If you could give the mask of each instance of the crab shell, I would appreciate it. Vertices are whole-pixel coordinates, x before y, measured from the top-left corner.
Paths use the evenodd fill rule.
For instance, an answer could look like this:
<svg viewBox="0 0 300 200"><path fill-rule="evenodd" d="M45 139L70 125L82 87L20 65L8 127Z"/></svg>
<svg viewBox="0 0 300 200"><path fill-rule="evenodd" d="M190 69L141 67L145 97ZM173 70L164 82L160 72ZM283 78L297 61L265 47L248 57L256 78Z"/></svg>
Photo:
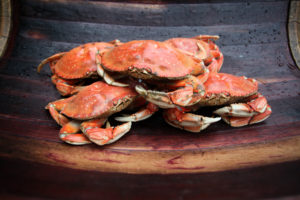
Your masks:
<svg viewBox="0 0 300 200"><path fill-rule="evenodd" d="M181 79L185 77L190 74L199 74L203 73L204 69L203 63L198 63L192 58L181 52L177 49L166 43L150 40L136 40L129 42L125 43L109 51L105 52L102 56L102 61L101 63L104 69L111 71L127 73L134 77L144 79Z"/></svg>
<svg viewBox="0 0 300 200"><path fill-rule="evenodd" d="M77 94L73 96L68 98L65 105L61 111L61 113L71 118L75 119L84 120L91 119L99 117L107 117L126 108L135 98L137 94L134 90L128 87L121 87L111 86L103 82L99 81L88 86L83 89Z"/></svg>
<svg viewBox="0 0 300 200"><path fill-rule="evenodd" d="M214 71L218 72L220 69L223 63L223 55L220 51L218 46L210 39L200 37L196 37L194 38L172 38L165 41L167 43L178 49L182 52L190 56L199 60L198 62L204 61L202 62L204 62L206 66L210 66L214 59L220 60L217 65L219 66L213 66L214 68L216 67L216 69L210 69L210 71Z"/></svg>
<svg viewBox="0 0 300 200"><path fill-rule="evenodd" d="M62 58L58 60L54 66L54 70L55 74L64 79L77 79L82 78L89 77L95 74L96 74L97 68L96 62L95 59L96 53L100 51L101 52L105 51L114 47L114 45L110 43L100 42L96 42L92 43L88 43L77 47L64 54Z"/></svg>
<svg viewBox="0 0 300 200"><path fill-rule="evenodd" d="M205 59L209 56L209 52L212 47L211 47L210 43L205 42L205 41L192 38L172 38L165 41L165 42L185 52L190 55L194 55L194 56L199 58L200 59Z"/></svg>
<svg viewBox="0 0 300 200"><path fill-rule="evenodd" d="M244 76L240 77L225 73L209 73L208 78L204 84L205 89L205 93L204 97L201 97L199 103L198 101L197 106L217 106L239 102L254 94L256 94L258 90L258 84L255 79L247 78Z"/></svg>

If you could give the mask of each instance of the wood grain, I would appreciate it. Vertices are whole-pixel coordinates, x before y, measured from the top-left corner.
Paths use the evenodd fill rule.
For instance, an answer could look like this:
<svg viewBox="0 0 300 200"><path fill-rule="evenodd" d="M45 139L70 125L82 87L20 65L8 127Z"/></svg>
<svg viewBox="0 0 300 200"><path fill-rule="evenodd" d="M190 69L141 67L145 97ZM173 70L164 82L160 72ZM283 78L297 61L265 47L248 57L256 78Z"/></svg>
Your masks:
<svg viewBox="0 0 300 200"><path fill-rule="evenodd" d="M289 2L285 0L257 0L249 2L229 0L175 2L163 1L132 1L128 3L117 1L70 1L23 0L15 2L18 9L18 28L15 32L14 42L10 44L11 51L1 61L0 70L0 172L0 198L60 198L65 199L106 197L110 199L119 199L123 197L134 197L130 199L220 199L245 199L299 196L300 178L299 174L300 146L300 72L294 62L288 43L287 22ZM266 96L274 113L263 123L240 128L231 128L223 122L217 123L198 134L188 133L170 126L164 122L160 111L149 119L138 123L134 123L131 131L116 143L102 147L91 144L84 146L69 146L58 139L59 127L44 108L48 102L61 98L50 80L51 73L47 65L39 75L35 70L41 60L58 52L67 51L80 44L93 41L109 41L117 38L123 41L138 39L153 39L162 41L171 37L189 37L200 34L219 34L221 38L217 42L224 54L224 64L221 71L256 78L259 83L260 92ZM209 113L210 109L201 109L197 113Z"/></svg>
<svg viewBox="0 0 300 200"><path fill-rule="evenodd" d="M7 173L0 173L0 177L4 187L0 187L0 197L3 199L43 199L47 198L52 199L72 199L76 198L93 199L97 199L100 197L104 199L131 199L135 200L142 199L150 200L172 199L176 200L185 199L223 199L227 200L234 199L274 199L278 200L295 199L299 198L300 172L299 174L300 161L288 162L275 165L229 171L202 174L188 173L175 175L171 174L158 175L148 174L141 175L118 173L108 173L78 170L26 161L1 157L0 160L0 170Z"/></svg>
<svg viewBox="0 0 300 200"><path fill-rule="evenodd" d="M162 174L211 172L228 170L244 168L252 166L298 160L300 157L299 153L300 149L300 136L292 136L281 139L276 138L276 141L268 140L268 143L244 144L240 143L235 146L228 147L224 146L217 148L209 147L199 147L194 144L187 145L180 148L181 150L174 149L174 145L170 150L171 145L164 150L149 148L143 149L131 147L118 149L110 148L105 148L99 149L92 146L88 147L72 147L58 143L48 142L45 137L40 140L1 135L0 148L6 150L1 152L0 156L5 156L32 161L37 161L41 163L66 167L71 168L107 172L116 172L140 174L154 173ZM289 123L289 133L293 130L296 134L300 127ZM247 159L244 158L247 154Z"/></svg>
<svg viewBox="0 0 300 200"><path fill-rule="evenodd" d="M0 19L0 60L3 56L6 50L8 43L8 38L10 34L10 32L12 28L12 11L11 6L12 8L11 1L9 0L2 0L0 4L0 12L1 10Z"/></svg>
<svg viewBox="0 0 300 200"><path fill-rule="evenodd" d="M291 1L290 6L290 10L288 26L289 40L289 42L293 57L299 69L300 69L300 26L300 2L298 1Z"/></svg>

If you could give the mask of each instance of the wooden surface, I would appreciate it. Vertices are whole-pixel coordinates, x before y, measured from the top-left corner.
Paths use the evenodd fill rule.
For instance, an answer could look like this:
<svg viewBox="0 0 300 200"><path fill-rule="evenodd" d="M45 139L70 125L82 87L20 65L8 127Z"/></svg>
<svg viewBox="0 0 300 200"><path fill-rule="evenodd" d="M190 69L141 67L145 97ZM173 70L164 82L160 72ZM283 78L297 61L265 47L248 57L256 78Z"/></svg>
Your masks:
<svg viewBox="0 0 300 200"><path fill-rule="evenodd" d="M9 0L2 0L0 4L0 44L0 59L3 57L7 47L9 38L10 32L12 28L12 18L11 1Z"/></svg>
<svg viewBox="0 0 300 200"><path fill-rule="evenodd" d="M300 195L299 171L300 149L300 73L291 57L286 30L289 2L284 0L270 1L258 0L249 2L225 1L198 2L173 4L161 2L157 4L151 4L86 1L67 1L24 0L16 2L15 10L19 13L18 24L11 52L7 58L1 60L0 75L0 154L2 186L0 191L4 197L17 198L21 197L56 198L88 197L94 198L101 194L108 198L132 197L136 193L138 197L173 197L173 199L192 198L232 199L241 198L266 198L295 196ZM94 145L72 146L62 143L58 138L59 128L44 108L47 103L61 97L50 82L50 70L46 67L41 74L36 74L36 67L41 60L55 53L68 50L80 44L95 41L109 41L117 38L123 41L138 39L148 39L163 40L173 37L191 37L200 34L219 34L221 39L217 43L224 54L224 64L221 71L256 78L259 82L260 90L268 99L273 111L271 117L263 123L241 128L232 128L221 122L213 125L199 134L188 133L171 127L164 122L159 111L150 119L133 124L132 131L115 143L104 147ZM148 188L150 192L141 192ZM37 193L36 188L42 189ZM214 192L219 189L219 193Z"/></svg>
<svg viewBox="0 0 300 200"><path fill-rule="evenodd" d="M299 69L300 69L300 2L298 1L296 1L292 0L290 4L289 20L288 24L289 42L292 54L295 61Z"/></svg>

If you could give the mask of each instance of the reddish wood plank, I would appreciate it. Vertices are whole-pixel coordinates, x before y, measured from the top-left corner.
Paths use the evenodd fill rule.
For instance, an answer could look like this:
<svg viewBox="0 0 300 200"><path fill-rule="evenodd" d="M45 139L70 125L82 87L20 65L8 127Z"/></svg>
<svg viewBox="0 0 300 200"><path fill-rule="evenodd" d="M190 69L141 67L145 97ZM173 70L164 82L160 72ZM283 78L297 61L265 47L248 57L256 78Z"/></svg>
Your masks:
<svg viewBox="0 0 300 200"><path fill-rule="evenodd" d="M0 148L4 150L0 152L0 155L11 158L15 158L53 165L63 166L71 168L107 172L116 172L142 174L148 173L163 174L212 172L251 167L273 163L285 162L299 159L300 143L300 136L294 136L272 140L267 142L257 143L253 143L250 145L238 145L227 148L204 148L173 150L162 150L146 149L142 150L134 149L111 149L107 146L100 149L95 149L90 145L80 147L76 147L64 144L56 143L45 140L40 140L29 138L19 137L7 135L1 135ZM247 160L244 159L247 154Z"/></svg>
<svg viewBox="0 0 300 200"><path fill-rule="evenodd" d="M13 199L27 198L42 199L48 198L55 199L74 199L72 198L97 199L100 197L104 199L172 199L176 200L185 199L253 199L285 197L299 195L300 179L299 169L300 165L299 161L260 167L256 168L215 173L197 174L165 175L134 175L115 173L87 172L61 167L47 165L5 158L1 158L0 163L0 172L1 183L0 196L7 196Z"/></svg>

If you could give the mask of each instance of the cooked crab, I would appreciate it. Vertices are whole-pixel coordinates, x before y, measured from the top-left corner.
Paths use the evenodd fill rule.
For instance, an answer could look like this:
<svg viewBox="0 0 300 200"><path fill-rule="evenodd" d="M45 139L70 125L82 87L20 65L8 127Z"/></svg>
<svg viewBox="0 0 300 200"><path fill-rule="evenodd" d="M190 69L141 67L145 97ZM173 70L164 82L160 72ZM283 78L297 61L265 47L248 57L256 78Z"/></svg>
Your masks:
<svg viewBox="0 0 300 200"><path fill-rule="evenodd" d="M261 122L265 120L271 115L272 111L270 105L268 105L266 98L259 93L256 94L251 96L250 96L245 103L237 103L231 104L228 106L226 106L215 111L213 112L216 114L220 115L224 121L233 127L239 127L243 126L257 123Z"/></svg>
<svg viewBox="0 0 300 200"><path fill-rule="evenodd" d="M238 77L230 74L220 73L209 73L207 79L204 84L205 90L205 94L203 95L195 94L194 98L196 99L197 104L187 108L181 108L174 104L174 102L169 102L170 99L160 98L164 95L152 96L156 94L139 87L137 91L149 101L158 104L156 105L172 104L173 108L164 111L164 119L170 124L176 127L191 131L197 132L207 127L211 123L218 121L221 118L207 118L197 115L188 113L185 111L195 111L201 107L210 106L215 106L230 105L219 109L213 113L220 115L224 121L228 123L232 126L242 126L260 122L268 118L271 113L271 109L266 100L262 95L258 94L258 84L254 79L243 77ZM163 103L162 101L168 101Z"/></svg>
<svg viewBox="0 0 300 200"><path fill-rule="evenodd" d="M221 117L208 117L191 113L185 112L184 110L186 109L179 108L181 109L175 108L170 108L172 109L168 109L164 110L163 115L165 121L170 125L176 128L182 129L191 132L199 132L203 130L209 126L211 124L220 121ZM188 111L190 110L185 110Z"/></svg>
<svg viewBox="0 0 300 200"><path fill-rule="evenodd" d="M172 38L165 41L167 43L177 48L182 52L197 59L200 62L204 62L204 63L211 73L212 72L219 72L223 63L224 58L223 55L219 49L219 47L212 41L219 39L219 36L213 35L201 35L191 38Z"/></svg>
<svg viewBox="0 0 300 200"><path fill-rule="evenodd" d="M173 47L172 45L165 42L159 42L151 40L140 40L138 41L132 41L119 46L103 53L101 65L98 62L98 71L101 76L105 75L105 71L112 71L127 74L131 76L153 82L168 81L172 82L172 86L175 91L170 95L176 98L176 96L184 90L186 96L191 97L195 93L201 93L203 89L202 83L195 78L194 75L198 75L204 73L206 70L204 63L184 53L177 48ZM181 86L185 88L177 91L176 89ZM182 103L185 107L185 102L190 101L185 99ZM177 101L181 102L181 98Z"/></svg>
<svg viewBox="0 0 300 200"><path fill-rule="evenodd" d="M92 77L97 75L96 54L99 54L99 52L103 52L113 48L116 45L120 45L119 41L116 40L108 43L104 42L97 42L84 44L77 47L67 52L58 53L42 61L38 66L37 71L40 72L43 66L48 63L53 74L52 81L56 86L58 90L63 96L70 95L76 93L81 89L80 85L82 81L82 79Z"/></svg>
<svg viewBox="0 0 300 200"><path fill-rule="evenodd" d="M131 121L115 127L108 126L105 128L101 128L104 124L109 116L124 109L133 102L137 95L137 93L132 89L128 87L122 87L112 86L100 81L99 81L85 87L78 93L68 98L49 103L46 107L55 121L62 126L60 133L60 138L67 143L77 145L93 142L99 145L108 144L114 142L130 130L131 126ZM144 111L148 109L141 110L136 113L137 118L133 121L141 120L154 113ZM81 130L83 134L78 132Z"/></svg>
<svg viewBox="0 0 300 200"><path fill-rule="evenodd" d="M100 76L105 76L107 70L108 71L123 73L140 79L153 80L179 80L185 78L191 74L195 76L204 72L205 66L201 63L197 62L192 58L167 43L150 40L137 40L125 43L113 49L103 53L101 63L98 64L98 71Z"/></svg>
<svg viewBox="0 0 300 200"><path fill-rule="evenodd" d="M145 87L141 85L136 85L135 87L136 91L148 101L153 103L162 108L174 108L179 106L182 107L187 107L196 104L205 93L205 87L203 83L207 80L209 74L209 70L205 69L203 74L197 76L189 76L183 80L173 81L161 82L155 83L156 87L155 90L145 89Z"/></svg>

